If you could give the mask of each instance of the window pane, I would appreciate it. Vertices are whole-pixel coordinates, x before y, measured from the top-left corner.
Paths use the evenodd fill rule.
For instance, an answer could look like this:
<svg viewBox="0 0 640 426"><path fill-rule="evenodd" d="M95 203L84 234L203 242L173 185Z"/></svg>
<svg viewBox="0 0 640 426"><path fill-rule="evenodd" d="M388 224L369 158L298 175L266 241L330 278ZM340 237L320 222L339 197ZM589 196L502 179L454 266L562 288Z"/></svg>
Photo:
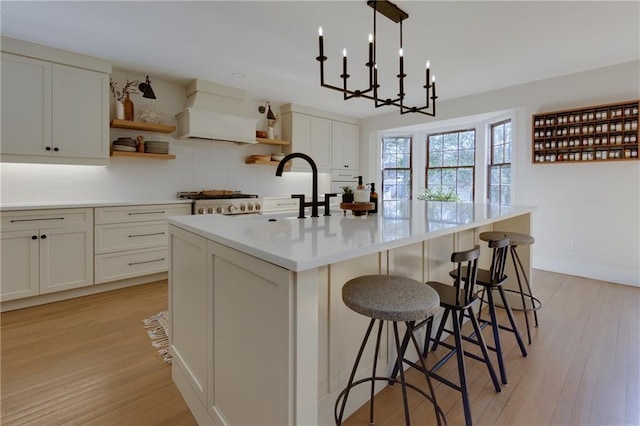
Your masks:
<svg viewBox="0 0 640 426"><path fill-rule="evenodd" d="M500 183L500 171L498 167L494 166L493 165L490 169L490 182L489 180L490 185L495 185Z"/></svg>
<svg viewBox="0 0 640 426"><path fill-rule="evenodd" d="M444 153L444 157L443 166L446 167L454 167L458 165L458 152L456 151L445 151Z"/></svg>
<svg viewBox="0 0 640 426"><path fill-rule="evenodd" d="M471 186L462 186L458 185L457 190L457 194L461 199L463 201L467 202L471 202L473 199L472 195L473 191L473 187Z"/></svg>
<svg viewBox="0 0 640 426"><path fill-rule="evenodd" d="M405 153L401 154L398 154L398 159L397 166L395 167L402 168L409 168L411 163L410 154L411 153Z"/></svg>
<svg viewBox="0 0 640 426"><path fill-rule="evenodd" d="M427 173L427 186L431 187L432 186L437 186L441 185L441 176L442 172L441 169L429 169Z"/></svg>
<svg viewBox="0 0 640 426"><path fill-rule="evenodd" d="M509 186L511 183L511 170L510 166L502 166L501 169L501 184Z"/></svg>
<svg viewBox="0 0 640 426"><path fill-rule="evenodd" d="M429 150L430 152L437 151L441 151L444 149L443 146L443 137L442 135L438 135L436 136L430 136L429 139Z"/></svg>
<svg viewBox="0 0 640 426"><path fill-rule="evenodd" d="M459 165L462 166L473 166L475 162L475 151L472 149L466 149L460 151L460 158Z"/></svg>
<svg viewBox="0 0 640 426"><path fill-rule="evenodd" d="M475 149L475 131L468 131L460 134L460 148L463 149Z"/></svg>
<svg viewBox="0 0 640 426"><path fill-rule="evenodd" d="M433 152L435 153L430 153L429 158L429 163L428 167L442 167L443 163L443 153L441 152Z"/></svg>
<svg viewBox="0 0 640 426"><path fill-rule="evenodd" d="M494 144L503 144L504 142L504 127L502 124L501 126L497 126L493 128L493 140Z"/></svg>
<svg viewBox="0 0 640 426"><path fill-rule="evenodd" d="M499 189L499 185L491 185L489 191L489 200L490 204L499 204L500 198Z"/></svg>
<svg viewBox="0 0 640 426"><path fill-rule="evenodd" d="M507 186L503 186L501 191L500 204L505 205L509 205L511 202L510 191L510 187Z"/></svg>
<svg viewBox="0 0 640 426"><path fill-rule="evenodd" d="M444 134L444 149L447 150L457 150L458 148L458 135L459 134L455 133Z"/></svg>
<svg viewBox="0 0 640 426"><path fill-rule="evenodd" d="M513 144L509 143L504 146L504 163L511 163L511 159L512 145Z"/></svg>
<svg viewBox="0 0 640 426"><path fill-rule="evenodd" d="M444 186L448 186L454 188L456 187L457 179L456 173L456 169L443 169L442 172L442 183Z"/></svg>
<svg viewBox="0 0 640 426"><path fill-rule="evenodd" d="M495 164L504 162L504 145L494 145L493 150L493 163Z"/></svg>
<svg viewBox="0 0 640 426"><path fill-rule="evenodd" d="M458 169L458 173L457 180L458 186L463 185L473 186L473 178L472 169L468 168L463 168L465 169Z"/></svg>

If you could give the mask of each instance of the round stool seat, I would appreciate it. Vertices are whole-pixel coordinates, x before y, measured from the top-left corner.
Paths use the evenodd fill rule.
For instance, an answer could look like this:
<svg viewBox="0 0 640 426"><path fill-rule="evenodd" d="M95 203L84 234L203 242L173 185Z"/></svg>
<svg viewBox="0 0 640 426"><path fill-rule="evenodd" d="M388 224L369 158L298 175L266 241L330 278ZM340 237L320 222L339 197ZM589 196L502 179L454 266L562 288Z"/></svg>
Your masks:
<svg viewBox="0 0 640 426"><path fill-rule="evenodd" d="M342 288L342 297L345 304L354 311L368 317L380 320L395 321L416 321L423 320L433 315L439 307L440 300L436 291L428 285L409 278L390 275L369 275L355 278L347 282Z"/></svg>
<svg viewBox="0 0 640 426"><path fill-rule="evenodd" d="M492 231L488 232L484 232L479 235L479 238L484 241L494 241L509 237L511 246L530 245L534 243L535 241L534 237L525 234L507 231Z"/></svg>

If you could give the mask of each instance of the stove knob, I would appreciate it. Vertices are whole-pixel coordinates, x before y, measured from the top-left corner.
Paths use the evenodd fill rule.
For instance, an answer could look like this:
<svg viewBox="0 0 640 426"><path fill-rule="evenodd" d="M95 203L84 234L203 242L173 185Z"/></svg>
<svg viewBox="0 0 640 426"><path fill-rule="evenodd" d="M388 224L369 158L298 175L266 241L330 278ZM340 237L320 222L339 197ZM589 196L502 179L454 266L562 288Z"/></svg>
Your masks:
<svg viewBox="0 0 640 426"><path fill-rule="evenodd" d="M212 214L214 213L214 209L213 207L209 207L208 209L208 213Z"/></svg>
<svg viewBox="0 0 640 426"><path fill-rule="evenodd" d="M258 203L255 204L255 209L256 211L260 211L261 209L261 205Z"/></svg>
<svg viewBox="0 0 640 426"><path fill-rule="evenodd" d="M245 204L241 204L240 207L240 211L245 211L246 209L246 208Z"/></svg>
<svg viewBox="0 0 640 426"><path fill-rule="evenodd" d="M198 210L198 214L204 214L205 212L204 208L199 208Z"/></svg>
<svg viewBox="0 0 640 426"><path fill-rule="evenodd" d="M248 211L252 211L254 207L252 204L248 204L247 207Z"/></svg>
<svg viewBox="0 0 640 426"><path fill-rule="evenodd" d="M233 213L236 209L236 206L232 205L229 205L227 209L229 213Z"/></svg>
<svg viewBox="0 0 640 426"><path fill-rule="evenodd" d="M217 207L216 209L216 213L221 214L223 212L223 208L221 207Z"/></svg>

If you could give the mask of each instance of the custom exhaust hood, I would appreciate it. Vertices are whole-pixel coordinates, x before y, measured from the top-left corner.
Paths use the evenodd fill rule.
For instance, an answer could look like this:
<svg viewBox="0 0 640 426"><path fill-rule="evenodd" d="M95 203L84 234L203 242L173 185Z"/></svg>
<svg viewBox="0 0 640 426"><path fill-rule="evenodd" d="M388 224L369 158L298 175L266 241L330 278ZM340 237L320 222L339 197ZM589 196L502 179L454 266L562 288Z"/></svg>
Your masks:
<svg viewBox="0 0 640 426"><path fill-rule="evenodd" d="M231 142L251 144L256 144L255 132L258 119L249 118L243 116L245 94L243 90L201 80L194 80L187 87L187 100L184 109L175 116L177 120L177 139L183 140L187 139Z"/></svg>

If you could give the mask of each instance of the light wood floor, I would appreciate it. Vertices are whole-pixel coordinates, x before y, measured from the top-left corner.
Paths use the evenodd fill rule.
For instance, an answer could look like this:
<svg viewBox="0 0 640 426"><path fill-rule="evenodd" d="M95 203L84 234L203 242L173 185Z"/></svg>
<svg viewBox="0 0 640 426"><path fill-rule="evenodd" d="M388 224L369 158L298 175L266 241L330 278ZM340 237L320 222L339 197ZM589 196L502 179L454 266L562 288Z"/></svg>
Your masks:
<svg viewBox="0 0 640 426"><path fill-rule="evenodd" d="M166 281L1 314L1 424L6 425L108 424L115 425L190 425L196 424L171 380L169 367L156 355L143 327L141 320L167 308ZM536 294L545 305L539 314L540 327L535 330L527 359L521 356L514 339L504 334L509 385L496 394L483 365L470 360L467 364L474 424L529 425L640 425L640 289L540 271L534 271ZM400 425L404 423L399 388L386 388L376 399L376 425ZM443 407L450 425L464 424L460 394L435 381L438 400ZM413 425L434 424L429 404L410 393ZM366 405L345 422L350 425L368 425ZM449 362L439 372L452 379L456 378L455 362ZM420 376L410 370L408 378L419 384ZM429 355L430 364L440 354L440 350ZM519 323L524 327L522 313L517 313Z"/></svg>

